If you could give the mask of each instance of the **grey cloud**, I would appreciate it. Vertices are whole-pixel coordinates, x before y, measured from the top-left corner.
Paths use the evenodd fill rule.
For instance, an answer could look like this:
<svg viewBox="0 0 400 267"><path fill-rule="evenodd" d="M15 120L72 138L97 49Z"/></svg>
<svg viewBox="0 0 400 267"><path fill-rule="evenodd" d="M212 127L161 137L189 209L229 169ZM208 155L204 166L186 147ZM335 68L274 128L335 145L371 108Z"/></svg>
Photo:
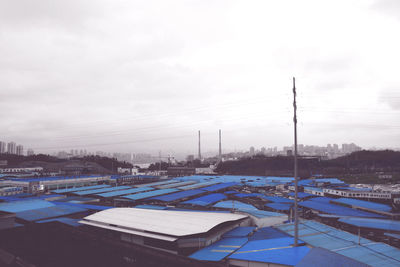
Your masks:
<svg viewBox="0 0 400 267"><path fill-rule="evenodd" d="M371 7L372 9L382 13L388 15L392 16L400 20L400 1L396 0L376 0L372 6L371 4Z"/></svg>

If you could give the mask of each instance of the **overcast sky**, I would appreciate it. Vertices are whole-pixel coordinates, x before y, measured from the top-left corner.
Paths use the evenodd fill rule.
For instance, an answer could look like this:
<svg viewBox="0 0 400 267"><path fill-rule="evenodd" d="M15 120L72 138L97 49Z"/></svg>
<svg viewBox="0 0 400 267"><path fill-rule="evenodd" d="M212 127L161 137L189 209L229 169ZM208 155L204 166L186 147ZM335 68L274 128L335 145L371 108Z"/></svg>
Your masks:
<svg viewBox="0 0 400 267"><path fill-rule="evenodd" d="M202 151L218 150L218 129L222 129L224 151L288 145L293 144L292 113L292 77L296 76L298 96L299 143L321 145L353 142L364 147L400 147L400 0L272 1L230 0L164 1L71 0L65 1L43 0L0 0L0 140L17 142L41 152L51 153L58 150L79 149L128 152L139 152L187 154L197 152L197 130L202 131Z"/></svg>

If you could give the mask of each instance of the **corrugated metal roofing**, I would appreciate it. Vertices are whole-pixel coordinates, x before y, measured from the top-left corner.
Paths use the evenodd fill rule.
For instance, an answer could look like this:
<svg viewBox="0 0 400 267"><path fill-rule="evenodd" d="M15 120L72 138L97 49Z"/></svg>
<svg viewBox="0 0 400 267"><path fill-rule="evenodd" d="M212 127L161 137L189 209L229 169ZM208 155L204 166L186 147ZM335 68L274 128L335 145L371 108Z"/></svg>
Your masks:
<svg viewBox="0 0 400 267"><path fill-rule="evenodd" d="M180 180L174 179L170 180L168 180L157 182L152 183L138 184L133 186L137 187L141 187L145 186L147 187L151 187L159 185L174 183L176 183L180 182Z"/></svg>
<svg viewBox="0 0 400 267"><path fill-rule="evenodd" d="M323 189L318 187L304 187L304 189L316 191L321 192L323 192Z"/></svg>
<svg viewBox="0 0 400 267"><path fill-rule="evenodd" d="M16 218L22 219L26 221L35 221L50 218L68 215L72 214L86 211L87 210L79 207L74 207L67 205L56 205L58 206L47 207L39 209L27 210L19 212L16 213Z"/></svg>
<svg viewBox="0 0 400 267"><path fill-rule="evenodd" d="M135 208L148 209L164 210L168 208L164 206L152 205L138 205L136 206L135 207Z"/></svg>
<svg viewBox="0 0 400 267"><path fill-rule="evenodd" d="M391 231L399 231L400 233L400 221L390 220L381 219L361 218L340 218L339 221L343 223L349 224L357 227L361 227L368 228L384 230Z"/></svg>
<svg viewBox="0 0 400 267"><path fill-rule="evenodd" d="M115 208L103 211L85 217L81 223L93 225L92 222L98 227L102 227L105 225L110 225L117 228L113 230L120 231L128 230L134 232L139 235L144 235L151 232L156 235L165 235L170 239L176 240L176 237L204 233L221 224L227 222L235 222L246 218L247 216L229 213L199 212L177 211L130 208Z"/></svg>
<svg viewBox="0 0 400 267"><path fill-rule="evenodd" d="M256 227L237 227L224 234L223 235L222 237L224 238L233 237L246 237L254 231Z"/></svg>
<svg viewBox="0 0 400 267"><path fill-rule="evenodd" d="M265 204L265 206L276 210L283 211L289 211L291 206L292 206L292 204L284 203L269 203Z"/></svg>
<svg viewBox="0 0 400 267"><path fill-rule="evenodd" d="M89 210L93 210L98 211L109 209L115 207L108 206L96 205L81 203L62 202L61 202L53 202L54 204L59 205L64 205L76 207L85 209Z"/></svg>
<svg viewBox="0 0 400 267"><path fill-rule="evenodd" d="M332 204L325 202L315 201L314 202L313 199L301 202L297 203L301 207L303 207L319 211L324 213L333 214L344 216L364 217L379 218L384 218L384 216L364 211L352 209L347 207Z"/></svg>
<svg viewBox="0 0 400 267"><path fill-rule="evenodd" d="M310 250L308 247L304 246L293 247L294 241L293 237L284 237L280 238L263 240L258 240L250 241L231 255L230 254L229 259L245 261L253 261L267 263L272 263L284 265L296 265Z"/></svg>
<svg viewBox="0 0 400 267"><path fill-rule="evenodd" d="M214 184L218 184L220 182L216 181L210 181L208 182L202 182L200 183L187 185L179 187L176 189L185 190L193 189L209 186Z"/></svg>
<svg viewBox="0 0 400 267"><path fill-rule="evenodd" d="M170 184L154 186L155 187L160 189L175 188L182 186L194 184L198 183L195 181L184 181L182 182L174 183Z"/></svg>
<svg viewBox="0 0 400 267"><path fill-rule="evenodd" d="M262 199L263 198L267 200L272 202L285 203L293 203L294 201L290 199L282 197L276 196L272 196L262 195Z"/></svg>
<svg viewBox="0 0 400 267"><path fill-rule="evenodd" d="M314 197L314 195L312 194L302 192L298 192L298 198L300 199L310 197ZM294 197L295 193L293 192L291 192L287 195Z"/></svg>
<svg viewBox="0 0 400 267"><path fill-rule="evenodd" d="M370 265L365 264L337 253L321 248L312 248L308 254L295 266L298 267L322 266L327 267L338 267L336 266L345 267L367 267Z"/></svg>
<svg viewBox="0 0 400 267"><path fill-rule="evenodd" d="M240 183L232 182L227 182L229 183L224 183L212 185L207 187L203 187L202 190L209 191L209 192L216 191L227 188L238 185Z"/></svg>
<svg viewBox="0 0 400 267"><path fill-rule="evenodd" d="M45 220L37 221L37 223L45 223L52 222L56 221L61 223L75 227L78 227L83 225L78 223L79 219L75 219L66 217L59 217L61 218L57 218L49 219Z"/></svg>
<svg viewBox="0 0 400 267"><path fill-rule="evenodd" d="M234 195L239 198L244 198L257 197L262 196L262 194L256 193L239 193Z"/></svg>
<svg viewBox="0 0 400 267"><path fill-rule="evenodd" d="M257 240L273 239L278 238L286 237L290 237L290 235L271 227L264 227L259 229L250 236L249 239L250 241Z"/></svg>
<svg viewBox="0 0 400 267"><path fill-rule="evenodd" d="M205 191L198 189L193 189L191 190L183 191L170 194L151 198L152 199L161 201L165 202L174 201L180 199L198 195L206 193L205 192Z"/></svg>
<svg viewBox="0 0 400 267"><path fill-rule="evenodd" d="M225 195L219 193L215 193L215 194L206 195L198 198L183 202L182 204L188 204L202 206L206 206L214 203L227 198Z"/></svg>
<svg viewBox="0 0 400 267"><path fill-rule="evenodd" d="M350 233L313 221L300 221L299 226L299 239L315 247L321 247L373 266L381 267L392 266L400 266L400 250L385 244L379 243L375 243L370 240L360 237L360 245L358 245L359 237ZM293 236L294 234L294 228L293 224L283 224L275 227Z"/></svg>
<svg viewBox="0 0 400 267"><path fill-rule="evenodd" d="M152 191L133 194L123 196L123 198L131 199L132 200L139 200L148 198L156 196L163 195L179 191L180 190L171 188L169 189L161 189Z"/></svg>
<svg viewBox="0 0 400 267"><path fill-rule="evenodd" d="M212 207L221 208L229 209L248 210L257 210L257 208L250 204L247 204L239 201L233 200L228 200L226 201L222 201L217 203Z"/></svg>
<svg viewBox="0 0 400 267"><path fill-rule="evenodd" d="M233 252L240 248L241 246L247 242L247 238L242 237L240 238L225 238L220 240L215 243L196 252L189 256L191 258L204 261L220 261L222 260Z"/></svg>
<svg viewBox="0 0 400 267"><path fill-rule="evenodd" d="M335 199L330 202L334 203L338 203L352 206L365 208L373 210L388 212L389 212L392 210L391 206L384 204L377 203L368 201L354 199L348 198L338 198L340 199Z"/></svg>
<svg viewBox="0 0 400 267"><path fill-rule="evenodd" d="M259 218L274 217L287 216L286 214L282 214L280 213L267 211L263 210L258 210L259 209L255 210L241 210L239 211L247 213L255 217Z"/></svg>
<svg viewBox="0 0 400 267"><path fill-rule="evenodd" d="M62 189L53 190L51 191L58 194L63 193L76 192L78 191L89 190L103 188L110 187L110 185L106 185L102 184L104 185L96 185L90 186L78 187Z"/></svg>
<svg viewBox="0 0 400 267"><path fill-rule="evenodd" d="M388 233L384 233L384 235L398 239L400 239L400 234Z"/></svg>
<svg viewBox="0 0 400 267"><path fill-rule="evenodd" d="M119 196L136 193L147 191L151 191L155 189L151 187L139 187L137 188L131 188L126 190L122 190L116 191L108 192L97 194L97 196L106 197L112 197Z"/></svg>
<svg viewBox="0 0 400 267"><path fill-rule="evenodd" d="M89 190L74 192L73 193L73 194L80 195L92 195L105 192L108 192L120 190L132 188L128 186L117 186L115 187L110 187L97 189Z"/></svg>
<svg viewBox="0 0 400 267"><path fill-rule="evenodd" d="M36 199L32 199L34 200L22 200L11 202L4 203L0 203L0 210L3 211L10 212L14 213L21 212L28 210L31 210L45 208L55 206L52 203L44 200Z"/></svg>

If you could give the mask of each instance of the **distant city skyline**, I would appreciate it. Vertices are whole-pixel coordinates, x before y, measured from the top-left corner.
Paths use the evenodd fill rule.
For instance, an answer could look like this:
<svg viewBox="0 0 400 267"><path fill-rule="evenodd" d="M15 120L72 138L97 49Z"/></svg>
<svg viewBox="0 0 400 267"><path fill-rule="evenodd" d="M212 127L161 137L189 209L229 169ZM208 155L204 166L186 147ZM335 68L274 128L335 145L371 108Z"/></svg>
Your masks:
<svg viewBox="0 0 400 267"><path fill-rule="evenodd" d="M218 149L218 130L222 129L224 150L242 150L252 146L283 146L293 142L292 76L296 76L298 99L298 143L322 145L329 143L355 143L363 147L398 147L400 132L400 79L398 73L400 35L394 33L400 28L400 1L386 0L357 1L353 0L341 0L329 2L313 0L297 1L172 1L153 0L144 2L130 1L123 4L101 0L67 1L52 5L48 1L22 2L29 14L21 12L21 2L6 0L0 3L1 42L0 57L0 120L2 124L2 139L11 140L31 148L38 153L51 153L72 148L111 151L152 153L197 154L197 131L201 130L203 152Z"/></svg>

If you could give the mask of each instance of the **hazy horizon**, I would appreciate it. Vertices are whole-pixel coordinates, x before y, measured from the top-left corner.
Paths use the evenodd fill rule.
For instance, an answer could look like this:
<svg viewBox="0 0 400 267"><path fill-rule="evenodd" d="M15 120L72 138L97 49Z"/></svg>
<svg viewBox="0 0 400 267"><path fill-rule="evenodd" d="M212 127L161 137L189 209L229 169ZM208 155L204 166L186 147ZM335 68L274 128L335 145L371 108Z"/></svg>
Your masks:
<svg viewBox="0 0 400 267"><path fill-rule="evenodd" d="M293 143L292 77L295 76L298 95L298 139L300 144L315 145L354 143L364 148L399 148L400 132L400 79L398 73L400 37L397 33L400 26L400 1L392 0L344 1L211 1L80 1L76 0L55 2L47 0L37 2L4 0L0 2L0 106L1 130L0 141L14 141L41 154L73 149L101 150L108 152L159 153L180 155L197 154L197 130L202 132L202 151L218 151L218 130L222 129L224 151L248 150L250 146L261 147L287 146Z"/></svg>

